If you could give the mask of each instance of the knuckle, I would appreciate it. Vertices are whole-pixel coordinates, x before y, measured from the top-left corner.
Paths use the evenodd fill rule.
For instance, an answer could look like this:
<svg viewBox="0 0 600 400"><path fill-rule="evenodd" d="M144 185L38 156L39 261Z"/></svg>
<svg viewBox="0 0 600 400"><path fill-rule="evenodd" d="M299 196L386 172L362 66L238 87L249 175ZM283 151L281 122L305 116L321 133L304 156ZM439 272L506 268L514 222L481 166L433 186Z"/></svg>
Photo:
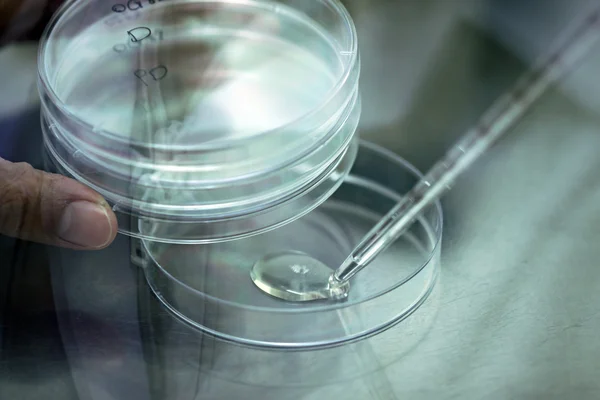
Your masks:
<svg viewBox="0 0 600 400"><path fill-rule="evenodd" d="M43 177L30 165L25 163L15 163L8 168L0 171L0 231L12 236L26 236L34 226L39 214L40 192Z"/></svg>

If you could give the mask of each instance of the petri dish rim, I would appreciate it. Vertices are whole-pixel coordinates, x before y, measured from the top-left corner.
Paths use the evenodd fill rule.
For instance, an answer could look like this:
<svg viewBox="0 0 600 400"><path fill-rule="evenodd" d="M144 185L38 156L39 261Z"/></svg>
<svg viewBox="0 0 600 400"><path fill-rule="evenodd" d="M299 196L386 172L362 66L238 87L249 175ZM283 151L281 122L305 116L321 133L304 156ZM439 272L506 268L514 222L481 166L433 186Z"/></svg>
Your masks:
<svg viewBox="0 0 600 400"><path fill-rule="evenodd" d="M149 250L146 243L148 239L142 239L141 242L145 252L150 257L150 261L170 280L199 296L221 304L256 312L264 312L278 314L299 314L339 310L368 302L372 300L380 297L397 289L406 283L424 269L427 265L433 261L433 258L437 253L438 248L441 244L443 228L443 211L439 199L435 204L436 215L438 219L438 225L432 227L435 237L435 241L425 260L416 268L414 272L387 288L356 301L348 301L338 302L328 305L321 305L299 309L278 309L267 307L242 305L233 301L225 300L206 294L191 287L185 283L175 278L158 263L155 258ZM407 161L390 151L378 145L360 139L359 144L359 149L363 147L373 151L404 168L415 176L417 180L422 178L423 174L415 167ZM180 318L188 319L183 314ZM222 333L217 333L220 338ZM153 285L149 284L152 289Z"/></svg>
<svg viewBox="0 0 600 400"><path fill-rule="evenodd" d="M283 205L293 200L309 193L327 180L331 173L336 171L340 164L344 163L348 157L353 160L357 157L355 153L360 145L354 140L349 140L347 148L336 156L328 169L319 174L307 185L297 188L293 192L270 203L267 207L257 208L248 212L217 215L211 222L236 220L250 216L265 213L268 209ZM91 182L71 167L58 153L54 146L47 141L44 146L52 156L54 165L58 164L68 175L83 183L114 203L113 209L128 203L126 199L121 196L115 198L115 194ZM162 206L154 204L156 209L164 210L203 211L195 206ZM263 233L267 230L274 229L289 221L285 220L274 225L274 228L267 228L247 234L231 237L231 240L242 239L251 235ZM163 222L183 222L188 216L179 216L169 215L169 218L163 216ZM299 218L317 207L329 197L325 196L322 200L312 205L305 211L292 220ZM206 244L212 242L184 241L165 241L165 243L178 244ZM130 200L130 206L142 207L148 203L138 200ZM339 183L335 184L331 190L336 189L344 182L342 178ZM132 235L139 238L146 239L152 239L143 235ZM210 223L210 220L203 223ZM44 136L48 135L44 131Z"/></svg>
<svg viewBox="0 0 600 400"><path fill-rule="evenodd" d="M320 104L293 120L274 129L263 131L229 143L222 142L206 143L200 145L186 146L183 150L187 153L201 152L230 149L234 147L242 146L258 137L266 136L284 130L292 129L309 119L321 110L335 98L349 82L348 81L355 69L359 69L358 41L356 28L349 13L339 0L311 0L317 1L333 9L343 21L346 27L346 31L349 35L349 50L342 50L348 59L343 63L344 69L333 86ZM37 56L38 68L38 90L50 98L51 103L64 115L71 121L82 127L88 132L96 134L117 143L127 146L139 146L147 149L173 151L173 145L141 144L132 142L114 133L96 129L90 124L69 111L52 86L49 81L45 59L46 51L50 44L51 36L60 21L63 16L76 8L80 0L66 0L56 11L43 31ZM272 7L269 3L252 0L177 0L185 3L190 2L216 2L221 3L251 5L255 7ZM42 95L42 102L45 102Z"/></svg>
<svg viewBox="0 0 600 400"><path fill-rule="evenodd" d="M304 343L263 341L254 339L248 339L221 332L205 326L200 327L199 324L176 309L159 293L149 281L147 276L145 278L151 291L159 300L162 305L175 316L178 321L201 331L205 334L222 341L240 346L244 346L269 351L305 351L326 349L338 347L358 342L372 337L397 325L410 316L428 299L435 287L435 283L438 279L439 269L437 269L432 273L431 282L414 302L408 307L393 318L387 321L360 332L348 336L330 340L323 340ZM333 311L340 310L340 308L330 308L325 311Z"/></svg>

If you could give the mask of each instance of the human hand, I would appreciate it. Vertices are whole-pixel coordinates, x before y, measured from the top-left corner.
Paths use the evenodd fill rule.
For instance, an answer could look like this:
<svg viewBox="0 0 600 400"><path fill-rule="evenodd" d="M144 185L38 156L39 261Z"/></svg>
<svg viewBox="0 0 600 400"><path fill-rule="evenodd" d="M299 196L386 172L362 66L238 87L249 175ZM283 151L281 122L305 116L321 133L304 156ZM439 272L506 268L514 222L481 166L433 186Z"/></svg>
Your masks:
<svg viewBox="0 0 600 400"><path fill-rule="evenodd" d="M115 238L117 231L117 217L99 194L79 183L66 177L36 170L26 163L12 163L0 157L0 234L52 245L77 249L100 249L109 245ZM40 32L45 22L60 2L55 0L33 0L26 2L12 0L4 1L0 0L0 43L18 39L34 38Z"/></svg>
<svg viewBox="0 0 600 400"><path fill-rule="evenodd" d="M100 249L109 245L115 238L117 231L117 222L116 217L109 206L99 194L76 181L60 175L52 174L36 170L26 163L12 163L0 158L0 234L37 242L76 249Z"/></svg>

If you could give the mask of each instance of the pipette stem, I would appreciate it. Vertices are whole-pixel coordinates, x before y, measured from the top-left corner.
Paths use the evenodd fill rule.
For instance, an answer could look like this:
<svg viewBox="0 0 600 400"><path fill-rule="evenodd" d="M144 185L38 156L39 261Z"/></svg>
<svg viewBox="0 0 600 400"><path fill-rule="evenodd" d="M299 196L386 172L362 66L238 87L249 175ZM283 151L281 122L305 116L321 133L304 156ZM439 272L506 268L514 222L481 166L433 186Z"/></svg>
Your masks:
<svg viewBox="0 0 600 400"><path fill-rule="evenodd" d="M499 98L483 116L475 127L471 128L463 137L419 182L413 189L409 191L397 205L393 207L365 237L332 276L335 281L342 283L346 282L367 265L398 238L409 227L425 208L429 206L450 189L456 178L467 169L522 117L532 104L555 82L575 67L587 53L599 37L600 17L600 7L587 16L559 46L535 68L527 72L512 89Z"/></svg>

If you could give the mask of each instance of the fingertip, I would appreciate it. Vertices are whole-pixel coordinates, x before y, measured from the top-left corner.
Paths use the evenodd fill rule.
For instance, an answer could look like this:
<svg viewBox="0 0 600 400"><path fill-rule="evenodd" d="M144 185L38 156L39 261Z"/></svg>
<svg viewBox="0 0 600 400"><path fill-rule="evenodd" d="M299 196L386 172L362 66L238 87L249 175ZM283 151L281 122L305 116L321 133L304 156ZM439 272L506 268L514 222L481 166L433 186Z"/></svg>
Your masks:
<svg viewBox="0 0 600 400"><path fill-rule="evenodd" d="M34 169L31 165L24 163L12 163L0 158L0 234L16 237L26 240L76 249L101 249L110 245L117 235L118 228L115 214L101 195L83 184L67 177Z"/></svg>
<svg viewBox="0 0 600 400"><path fill-rule="evenodd" d="M62 211L58 226L58 238L63 241L60 245L67 247L71 247L95 250L106 248L114 241L118 232L118 222L116 216L111 207L102 196L95 191L75 180L62 176L56 176L58 180L54 189L56 197L63 199L66 205ZM69 227L69 218L78 218L79 222L72 222L73 225ZM74 204L73 208L69 210L69 206ZM77 212L72 215L66 213Z"/></svg>
<svg viewBox="0 0 600 400"><path fill-rule="evenodd" d="M110 229L110 233L108 236L108 240L106 244L102 248L109 246L115 239L118 233L118 221L116 216L113 210L107 202L103 200L101 203L101 205L105 210L109 223Z"/></svg>
<svg viewBox="0 0 600 400"><path fill-rule="evenodd" d="M74 201L66 206L63 210L58 224L56 233L58 238L65 243L67 247L73 247L83 249L96 250L105 248L110 245L115 238L117 233L117 223L115 214L105 202L97 203L86 201Z"/></svg>

